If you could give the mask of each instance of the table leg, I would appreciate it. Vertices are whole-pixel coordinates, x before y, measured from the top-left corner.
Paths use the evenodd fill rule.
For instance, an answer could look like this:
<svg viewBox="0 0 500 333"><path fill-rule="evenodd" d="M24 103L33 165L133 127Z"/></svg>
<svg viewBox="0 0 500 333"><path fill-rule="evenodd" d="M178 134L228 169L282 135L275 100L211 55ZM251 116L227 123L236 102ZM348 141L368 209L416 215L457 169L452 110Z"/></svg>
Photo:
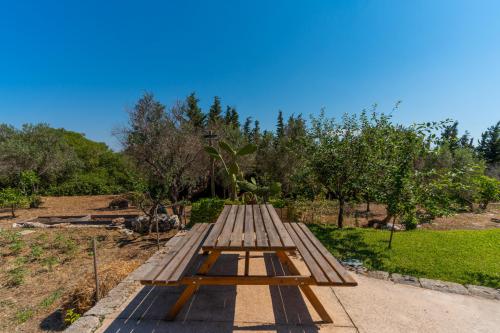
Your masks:
<svg viewBox="0 0 500 333"><path fill-rule="evenodd" d="M247 251L245 253L245 273L244 271L245 276L248 276L249 274L249 261L250 253L251 252Z"/></svg>
<svg viewBox="0 0 500 333"><path fill-rule="evenodd" d="M313 291L309 285L300 285L299 287L324 322L329 323L333 323L332 319ZM284 251L275 251L280 261L287 266L290 272L295 275L300 275L300 272L292 261L287 255Z"/></svg>
<svg viewBox="0 0 500 333"><path fill-rule="evenodd" d="M188 285L181 294L174 305L170 309L166 316L166 320L174 320L184 305L192 296L197 289L199 285ZM215 263L220 254L220 251L214 251L209 254L207 258L200 267L197 274L206 274Z"/></svg>

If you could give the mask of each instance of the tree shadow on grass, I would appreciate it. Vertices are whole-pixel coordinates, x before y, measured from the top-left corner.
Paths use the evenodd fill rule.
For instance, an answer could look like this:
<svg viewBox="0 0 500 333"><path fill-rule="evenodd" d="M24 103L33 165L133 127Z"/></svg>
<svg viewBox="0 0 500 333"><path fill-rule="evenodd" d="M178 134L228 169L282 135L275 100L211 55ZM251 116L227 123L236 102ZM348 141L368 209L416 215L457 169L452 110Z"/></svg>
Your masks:
<svg viewBox="0 0 500 333"><path fill-rule="evenodd" d="M387 258L387 255L384 250L369 245L364 239L362 230L354 228L350 228L340 229L332 226L316 225L310 225L308 226L315 235L328 250L336 257L341 260L352 259L356 259L361 260L364 264L366 266L373 269L380 269L384 267L383 260Z"/></svg>

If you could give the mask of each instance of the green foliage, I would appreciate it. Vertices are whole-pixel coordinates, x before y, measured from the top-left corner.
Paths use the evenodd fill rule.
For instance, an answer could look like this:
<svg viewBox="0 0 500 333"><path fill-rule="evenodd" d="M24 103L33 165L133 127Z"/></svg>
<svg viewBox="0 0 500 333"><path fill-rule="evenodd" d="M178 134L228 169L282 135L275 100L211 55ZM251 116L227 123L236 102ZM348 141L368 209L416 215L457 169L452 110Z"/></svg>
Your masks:
<svg viewBox="0 0 500 333"><path fill-rule="evenodd" d="M277 182L273 182L268 185L258 185L254 177L252 177L250 181L245 180L237 181L237 183L240 189L247 193L252 194L253 197L255 197L255 201L260 201L264 203L268 202L270 197L278 196L281 192L281 184Z"/></svg>
<svg viewBox="0 0 500 333"><path fill-rule="evenodd" d="M491 202L500 201L500 181L496 179L486 176L482 175L477 178L478 192L478 200L482 209L486 209L488 204Z"/></svg>
<svg viewBox="0 0 500 333"><path fill-rule="evenodd" d="M7 284L12 287L16 287L21 285L24 283L27 272L26 268L23 267L23 266L19 266L12 269L11 269L7 272L8 278L8 282Z"/></svg>
<svg viewBox="0 0 500 333"><path fill-rule="evenodd" d="M27 207L29 203L27 197L22 194L20 190L13 188L5 188L0 191L0 208L10 208L13 217L15 217L15 209L23 207Z"/></svg>
<svg viewBox="0 0 500 333"><path fill-rule="evenodd" d="M82 316L73 309L68 309L65 314L64 319L64 323L68 326L72 324L76 321Z"/></svg>
<svg viewBox="0 0 500 333"><path fill-rule="evenodd" d="M417 230L398 233L394 240L392 249L387 249L387 242L389 231L357 228L351 228L339 229L332 226L318 225L309 225L310 229L335 257L341 259L356 258L362 260L365 266L373 270L380 270L426 278L449 281L466 284L482 285L500 289L500 253L497 248L500 243L500 229L484 230L465 230L447 231Z"/></svg>
<svg viewBox="0 0 500 333"><path fill-rule="evenodd" d="M54 256L49 256L51 257L47 257L42 260L42 264L47 267L48 272L49 271L52 271L54 266L59 262L58 258Z"/></svg>
<svg viewBox="0 0 500 333"><path fill-rule="evenodd" d="M16 313L16 320L18 324L20 324L24 323L33 317L33 316L35 312L32 308L24 308L26 309L22 309Z"/></svg>
<svg viewBox="0 0 500 333"><path fill-rule="evenodd" d="M219 215L222 211L225 204L225 200L217 198L204 198L192 204L190 221L190 225L193 225L197 223L214 223Z"/></svg>
<svg viewBox="0 0 500 333"><path fill-rule="evenodd" d="M62 289L58 289L52 293L41 301L39 305L40 308L44 309L48 308L53 305L55 301L59 299L62 295Z"/></svg>
<svg viewBox="0 0 500 333"><path fill-rule="evenodd" d="M78 249L77 244L73 239L69 238L62 234L59 234L55 237L53 247L61 251L61 253L68 255L69 257L73 257Z"/></svg>
<svg viewBox="0 0 500 333"><path fill-rule="evenodd" d="M213 147L209 146L205 146L204 149L211 157L222 162L228 178L231 184L231 200L236 200L237 196L238 188L238 181L243 181L243 175L239 163L239 159L244 156L254 153L258 147L252 144L248 144L237 150L230 146L231 145L224 141L219 141L219 145L220 151ZM227 159L224 159L223 155L227 156Z"/></svg>
<svg viewBox="0 0 500 333"><path fill-rule="evenodd" d="M84 195L90 195L107 194L120 193L124 191L124 188L118 185L109 184L109 182L105 175L97 173L88 173L86 174L76 174L70 179L61 184L51 186L46 192L50 195L61 196Z"/></svg>
<svg viewBox="0 0 500 333"><path fill-rule="evenodd" d="M31 247L31 251L30 256L32 260L39 260L42 256L43 252L43 248L39 245L32 245Z"/></svg>

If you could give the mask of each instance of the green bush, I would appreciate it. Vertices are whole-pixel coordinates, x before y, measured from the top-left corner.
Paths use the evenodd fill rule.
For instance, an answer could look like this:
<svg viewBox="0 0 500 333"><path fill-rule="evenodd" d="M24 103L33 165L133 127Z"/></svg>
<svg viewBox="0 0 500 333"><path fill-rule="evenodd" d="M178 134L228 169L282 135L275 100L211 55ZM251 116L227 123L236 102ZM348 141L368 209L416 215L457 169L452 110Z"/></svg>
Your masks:
<svg viewBox="0 0 500 333"><path fill-rule="evenodd" d="M211 223L215 222L217 218L222 211L225 204L225 200L217 198L205 198L193 203L191 211L190 225L194 225L196 223Z"/></svg>
<svg viewBox="0 0 500 333"><path fill-rule="evenodd" d="M121 186L109 184L105 178L98 174L81 174L59 185L51 186L47 192L47 194L57 196L87 195L111 194L120 193L124 190Z"/></svg>

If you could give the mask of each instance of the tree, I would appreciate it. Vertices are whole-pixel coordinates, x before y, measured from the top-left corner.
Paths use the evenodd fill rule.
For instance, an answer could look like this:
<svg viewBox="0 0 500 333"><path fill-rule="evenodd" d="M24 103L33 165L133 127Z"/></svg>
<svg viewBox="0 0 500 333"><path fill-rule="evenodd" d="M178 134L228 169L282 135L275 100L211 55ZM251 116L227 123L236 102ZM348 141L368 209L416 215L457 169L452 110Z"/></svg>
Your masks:
<svg viewBox="0 0 500 333"><path fill-rule="evenodd" d="M196 128L203 128L205 123L205 119L206 117L203 113L201 109L198 105L199 100L196 96L194 92L192 92L186 99L186 114L188 118L190 123Z"/></svg>
<svg viewBox="0 0 500 333"><path fill-rule="evenodd" d="M222 110L220 99L217 95L216 97L215 95L213 103L209 110L208 117L208 123L209 127L213 126L217 124L222 121L222 116L221 118Z"/></svg>
<svg viewBox="0 0 500 333"><path fill-rule="evenodd" d="M125 154L134 160L138 168L142 173L147 186L146 191L152 202L149 214L153 221L156 216L157 208L161 201L167 199L175 204L185 199L189 199L193 194L203 189L206 185L208 160L204 154L200 154L203 149L202 133L185 119L185 105L177 104L168 109L154 98L152 94L145 94L137 103L129 115L129 125L121 130L118 134L124 147ZM179 213L174 206L174 213Z"/></svg>
<svg viewBox="0 0 500 333"><path fill-rule="evenodd" d="M284 137L285 133L284 123L283 119L283 115L281 110L279 110L277 122L277 126L276 135L278 139L280 139Z"/></svg>
<svg viewBox="0 0 500 333"><path fill-rule="evenodd" d="M236 108L228 105L226 109L226 111L224 119L225 124L229 126L233 126L235 128L239 128L240 125L239 120L239 116L237 112Z"/></svg>
<svg viewBox="0 0 500 333"><path fill-rule="evenodd" d="M248 144L237 150L232 147L227 143L223 141L219 141L219 147L222 151L218 151L215 147L207 146L204 147L205 151L211 156L216 159L222 162L226 174L230 181L231 185L231 200L235 201L237 197L238 187L238 181L244 180L243 175L238 160L242 157L246 155L252 154L256 150L256 146L252 144ZM224 151L228 157L226 162L223 156Z"/></svg>
<svg viewBox="0 0 500 333"><path fill-rule="evenodd" d="M13 188L5 188L0 191L0 207L6 208L10 208L13 219L16 217L15 212L16 208L25 207L28 203L27 197L22 194L20 190Z"/></svg>
<svg viewBox="0 0 500 333"><path fill-rule="evenodd" d="M483 157L489 165L500 163L500 120L495 125L488 128L487 131L483 132L477 148L478 151Z"/></svg>
<svg viewBox="0 0 500 333"><path fill-rule="evenodd" d="M247 117L243 126L243 134L247 141L251 141L251 128L250 128L252 123L252 119L251 117Z"/></svg>
<svg viewBox="0 0 500 333"><path fill-rule="evenodd" d="M483 175L477 179L478 185L478 198L479 204L481 209L486 210L489 203L494 202L500 200L500 182L496 179Z"/></svg>
<svg viewBox="0 0 500 333"><path fill-rule="evenodd" d="M454 152L460 145L460 139L458 136L458 123L456 120L453 124L445 126L441 134L440 144L447 144L449 147L451 152Z"/></svg>
<svg viewBox="0 0 500 333"><path fill-rule="evenodd" d="M323 111L319 118L313 118L312 123L312 132L311 134L314 139L314 144L310 156L311 169L319 182L338 200L339 209L338 216L338 227L342 229L343 225L344 210L346 202L357 197L361 189L361 175L364 170L363 157L366 152L366 148L359 134L360 126L356 117L352 116L344 115L340 124L333 119L326 119Z"/></svg>
<svg viewBox="0 0 500 333"><path fill-rule="evenodd" d="M260 129L260 124L258 120L255 120L254 123L254 127L252 131L251 140L253 143L258 144L260 140L261 136Z"/></svg>

